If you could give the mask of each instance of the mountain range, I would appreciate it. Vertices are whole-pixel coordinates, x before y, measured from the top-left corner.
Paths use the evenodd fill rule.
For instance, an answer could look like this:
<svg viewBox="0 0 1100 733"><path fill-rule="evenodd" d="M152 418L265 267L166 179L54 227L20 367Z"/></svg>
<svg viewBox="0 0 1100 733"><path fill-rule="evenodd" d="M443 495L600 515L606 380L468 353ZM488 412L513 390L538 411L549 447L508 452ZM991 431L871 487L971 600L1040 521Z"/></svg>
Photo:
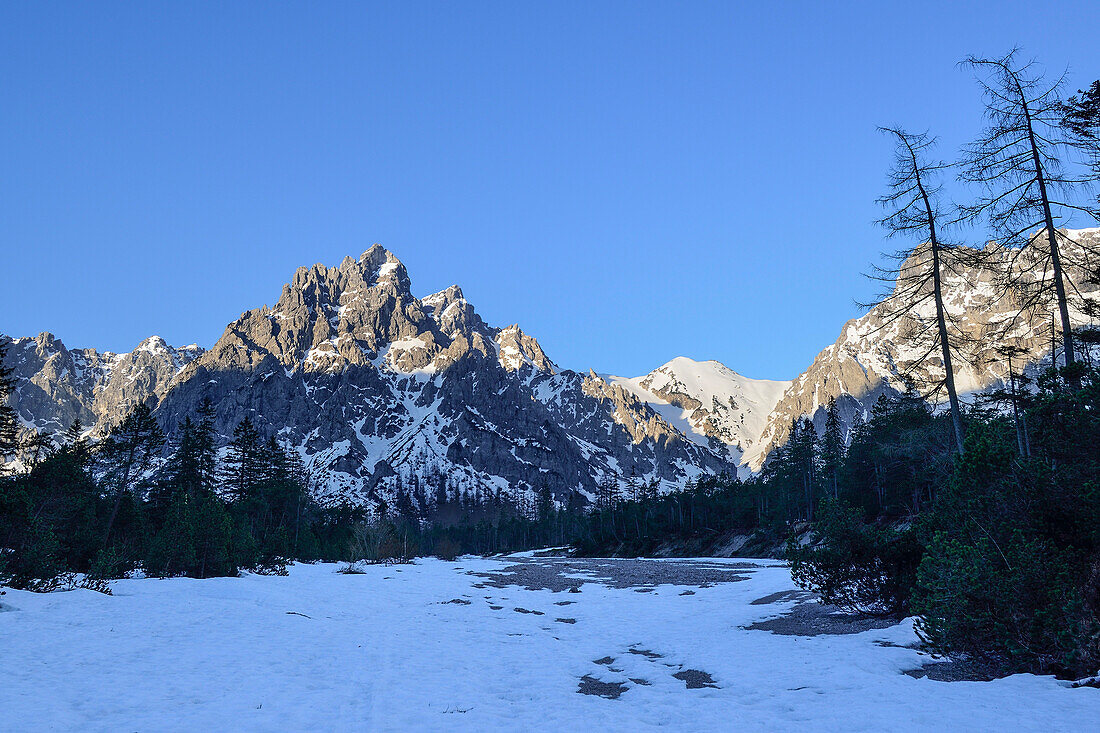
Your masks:
<svg viewBox="0 0 1100 733"><path fill-rule="evenodd" d="M823 425L825 405L835 398L847 427L882 393L932 385L943 377L943 363L918 348L912 322L890 320L891 298L843 326L836 342L822 350L804 372L791 381L750 379L717 362L677 357L640 378L562 370L518 324L500 328L486 324L457 285L421 298L414 297L406 267L390 252L376 244L357 259L347 258L337 267L300 267L273 306L247 311L229 325L212 348L170 346L154 335L127 354L68 348L52 334L1 340L9 343L6 364L14 369L17 385L11 401L26 430L58 432L79 419L93 436L103 435L138 403L149 405L170 439L178 436L180 422L208 398L216 409L216 429L224 442L244 416L302 456L321 502L367 504L390 499L398 482L429 474L445 477L450 491L475 496L500 493L527 495L545 486L560 499L575 491L592 498L600 482L634 479L670 489L707 473L756 471L785 438L792 420L804 415ZM1003 347L1018 348L1017 364L1039 365L1051 350L1049 314L1032 314L1005 337L992 338L988 327L1016 313L994 285L992 273L972 266L945 279L944 299L959 331L972 337L961 351L955 374L962 393L974 393L1001 384L1008 372ZM1100 302L1100 285L1072 269L1068 274L1085 301ZM1100 246L1100 229L1070 231L1072 239ZM990 243L986 253L1012 261L1008 252ZM1074 323L1093 323L1091 314L1076 309Z"/></svg>

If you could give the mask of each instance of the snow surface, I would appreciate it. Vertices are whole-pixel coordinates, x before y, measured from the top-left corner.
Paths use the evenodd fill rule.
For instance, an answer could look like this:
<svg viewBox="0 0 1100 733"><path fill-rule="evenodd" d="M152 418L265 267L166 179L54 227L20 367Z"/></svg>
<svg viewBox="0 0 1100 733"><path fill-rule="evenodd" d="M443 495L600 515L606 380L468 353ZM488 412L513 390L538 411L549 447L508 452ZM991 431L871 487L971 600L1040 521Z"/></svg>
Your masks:
<svg viewBox="0 0 1100 733"><path fill-rule="evenodd" d="M117 581L111 597L84 590L41 595L9 590L0 603L0 730L230 730L253 731L334 730L776 730L992 730L1081 731L1100 718L1100 689L1071 689L1051 678L1020 675L992 682L939 682L902 675L929 660L902 646L916 641L911 623L845 636L786 636L740 627L787 611L792 603L753 605L750 601L793 588L787 568L772 561L757 561L746 581L691 588L662 584L650 592L611 587L589 578L578 593L485 586L471 572L501 571L511 560L462 558L456 562L422 560L413 565L365 567L362 575L337 574L333 565L295 565L287 577L246 575L240 578ZM628 685L618 700L577 693L583 676ZM682 667L710 672L717 686L691 690L672 675Z"/></svg>

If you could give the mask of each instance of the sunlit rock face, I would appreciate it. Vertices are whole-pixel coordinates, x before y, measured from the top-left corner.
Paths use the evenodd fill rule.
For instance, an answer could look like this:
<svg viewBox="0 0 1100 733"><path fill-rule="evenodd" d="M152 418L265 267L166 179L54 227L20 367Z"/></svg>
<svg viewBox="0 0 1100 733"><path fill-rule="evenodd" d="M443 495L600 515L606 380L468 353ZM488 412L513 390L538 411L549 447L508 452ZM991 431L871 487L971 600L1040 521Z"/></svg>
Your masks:
<svg viewBox="0 0 1100 733"><path fill-rule="evenodd" d="M809 368L790 385L768 417L757 447L746 456L750 468L759 469L769 453L786 439L792 419L808 414L820 429L824 423L824 411L830 399L836 398L846 427L857 414L866 414L881 393L906 391L903 374L911 378L916 389L927 394L943 381L946 370L938 352L930 350L923 333L934 313L934 302L926 298L916 319L889 320L885 315L897 309L898 289L887 300L864 315L845 324L837 341L819 353ZM1012 369L1018 373L1024 364L1033 369L1051 360L1053 307L1022 315L1013 296L998 286L992 267L960 266L946 274L943 285L944 301L957 333L964 335L952 363L958 391L964 395L1001 385L1008 376L1007 346L1018 350ZM1071 319L1076 326L1096 323L1095 316L1087 314L1087 302L1100 303L1100 284L1076 263L1087 260L1085 251L1100 248L1100 229L1067 230L1061 245L1065 251L1066 273L1073 286ZM1000 266L1014 269L1039 286L1051 281L1053 273L1039 245L1034 256L1025 256L991 243L984 250ZM916 250L905 266L918 266L929 254L926 246ZM932 401L947 399L943 393L931 394ZM1010 324L1006 332L1000 326Z"/></svg>

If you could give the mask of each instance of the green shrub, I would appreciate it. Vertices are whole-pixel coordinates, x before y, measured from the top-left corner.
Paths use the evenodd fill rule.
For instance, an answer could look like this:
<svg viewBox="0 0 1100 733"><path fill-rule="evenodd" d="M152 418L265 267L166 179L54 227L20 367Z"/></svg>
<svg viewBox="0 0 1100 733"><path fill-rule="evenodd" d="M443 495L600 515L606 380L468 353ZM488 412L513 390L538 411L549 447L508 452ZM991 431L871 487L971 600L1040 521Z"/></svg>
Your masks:
<svg viewBox="0 0 1100 733"><path fill-rule="evenodd" d="M58 585L55 581L66 569L62 554L61 546L54 532L42 522L36 520L30 522L17 548L0 551L0 584L15 588L36 591L47 591L55 589Z"/></svg>
<svg viewBox="0 0 1100 733"><path fill-rule="evenodd" d="M928 649L941 655L962 653L996 663L1006 672L1052 673L1070 677L1094 673L1100 665L1100 606L1100 559L1096 539L1100 502L1095 481L1081 475L1071 476L1044 457L1019 458L1006 436L984 426L974 424L968 435L965 454L939 501L927 540L928 549L919 570L913 605L920 618L917 629Z"/></svg>
<svg viewBox="0 0 1100 733"><path fill-rule="evenodd" d="M914 531L879 527L865 523L861 512L837 500L826 499L821 502L811 544L803 546L792 540L788 542L787 555L794 581L802 588L818 595L822 602L865 614L904 617L908 612L909 602L922 552Z"/></svg>

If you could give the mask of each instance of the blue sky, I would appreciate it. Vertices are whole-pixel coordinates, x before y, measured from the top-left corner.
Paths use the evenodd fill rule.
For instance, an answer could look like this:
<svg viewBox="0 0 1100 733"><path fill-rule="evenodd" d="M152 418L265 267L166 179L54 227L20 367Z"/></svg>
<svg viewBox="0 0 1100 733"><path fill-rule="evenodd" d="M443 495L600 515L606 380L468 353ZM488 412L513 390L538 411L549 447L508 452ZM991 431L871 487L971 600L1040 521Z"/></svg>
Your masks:
<svg viewBox="0 0 1100 733"><path fill-rule="evenodd" d="M48 329L70 345L127 351L149 334L209 346L241 311L273 302L298 265L337 262L380 241L406 263L418 296L458 283L490 324L521 323L563 367L639 375L678 355L718 360L751 377L793 378L830 342L874 288L859 275L886 245L874 222L892 150L875 125L898 124L939 134L948 157L980 126L981 103L970 75L954 66L967 53L998 55L1016 44L1081 87L1100 76L1100 7L1094 2L772 3L412 2L408 3L291 3L5 4L0 10L0 233L5 277L0 292L0 332L29 336Z"/></svg>

